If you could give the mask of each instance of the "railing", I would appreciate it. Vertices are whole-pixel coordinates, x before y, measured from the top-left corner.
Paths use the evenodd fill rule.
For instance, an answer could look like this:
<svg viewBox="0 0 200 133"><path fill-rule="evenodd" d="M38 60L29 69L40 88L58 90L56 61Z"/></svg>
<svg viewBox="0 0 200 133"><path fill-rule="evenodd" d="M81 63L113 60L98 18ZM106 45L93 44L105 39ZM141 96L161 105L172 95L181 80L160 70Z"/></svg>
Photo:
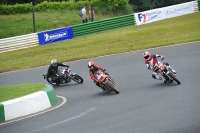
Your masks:
<svg viewBox="0 0 200 133"><path fill-rule="evenodd" d="M20 49L27 48L35 46L38 46L39 45L37 33L32 33L34 34L29 34L20 36L12 37L8 38L0 39L0 53L5 52L16 50Z"/></svg>
<svg viewBox="0 0 200 133"><path fill-rule="evenodd" d="M194 11L197 12L199 11L200 7L200 0L198 1L193 1L194 5Z"/></svg>
<svg viewBox="0 0 200 133"><path fill-rule="evenodd" d="M74 35L74 37L76 37L88 34L95 33L102 31L108 30L121 27L132 25L135 25L134 19L134 15L132 14L128 14L130 15L119 16L121 17L116 17L108 19L97 21L81 24L72 26Z"/></svg>
<svg viewBox="0 0 200 133"><path fill-rule="evenodd" d="M198 9L200 12L200 0L197 1L198 5Z"/></svg>

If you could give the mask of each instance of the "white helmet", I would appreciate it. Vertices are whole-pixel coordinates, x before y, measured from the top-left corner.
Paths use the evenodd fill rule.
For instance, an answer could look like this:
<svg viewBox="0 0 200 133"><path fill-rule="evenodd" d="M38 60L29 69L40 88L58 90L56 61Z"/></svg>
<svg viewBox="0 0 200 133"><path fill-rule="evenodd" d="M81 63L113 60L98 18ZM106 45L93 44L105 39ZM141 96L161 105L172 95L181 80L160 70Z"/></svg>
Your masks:
<svg viewBox="0 0 200 133"><path fill-rule="evenodd" d="M57 63L58 63L56 59L52 59L54 60L51 60L51 64L53 67L57 67Z"/></svg>

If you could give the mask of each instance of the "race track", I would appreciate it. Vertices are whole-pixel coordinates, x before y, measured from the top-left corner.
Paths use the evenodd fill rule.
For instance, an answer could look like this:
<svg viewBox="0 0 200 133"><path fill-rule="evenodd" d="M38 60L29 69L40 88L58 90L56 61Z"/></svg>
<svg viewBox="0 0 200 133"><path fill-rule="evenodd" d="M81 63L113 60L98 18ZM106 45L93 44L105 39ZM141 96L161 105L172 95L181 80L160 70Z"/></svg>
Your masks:
<svg viewBox="0 0 200 133"><path fill-rule="evenodd" d="M114 55L69 62L66 64L70 65L72 70L84 78L84 84L69 83L67 86L55 87L55 91L57 95L67 98L67 102L62 106L54 110L29 118L0 126L0 133L85 133L200 133L200 47L200 42L195 42L193 43L150 49L147 50L152 53L161 53L166 56L166 59L177 72L177 77L181 82L181 86L174 83L165 84L160 81L151 78L151 72L146 68L142 54L145 50ZM41 75L46 73L48 66L41 67L20 71L4 73L0 74L0 85L27 83L47 83ZM95 85L89 77L87 64L90 60L94 61L98 65L102 65L115 80L117 88L120 90L120 94L117 95L111 92L104 92Z"/></svg>

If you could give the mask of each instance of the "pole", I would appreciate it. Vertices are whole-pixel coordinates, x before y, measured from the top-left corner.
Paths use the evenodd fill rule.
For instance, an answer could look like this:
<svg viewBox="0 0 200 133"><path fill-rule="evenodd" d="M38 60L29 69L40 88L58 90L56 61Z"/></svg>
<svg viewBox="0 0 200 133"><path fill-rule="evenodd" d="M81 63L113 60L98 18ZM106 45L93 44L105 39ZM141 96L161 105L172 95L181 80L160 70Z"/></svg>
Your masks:
<svg viewBox="0 0 200 133"><path fill-rule="evenodd" d="M35 21L35 16L34 12L35 8L35 0L32 2L33 8L32 16L33 20L33 31L35 34L36 30Z"/></svg>
<svg viewBox="0 0 200 133"><path fill-rule="evenodd" d="M91 21L95 20L93 18L93 8L91 4Z"/></svg>

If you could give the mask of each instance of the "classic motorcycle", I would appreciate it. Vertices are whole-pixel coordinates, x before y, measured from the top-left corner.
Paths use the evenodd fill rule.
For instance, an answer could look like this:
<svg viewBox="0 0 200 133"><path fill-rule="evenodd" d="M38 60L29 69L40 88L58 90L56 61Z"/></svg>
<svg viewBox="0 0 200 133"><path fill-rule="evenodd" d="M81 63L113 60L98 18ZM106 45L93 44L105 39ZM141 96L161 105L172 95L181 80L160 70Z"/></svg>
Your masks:
<svg viewBox="0 0 200 133"><path fill-rule="evenodd" d="M111 79L109 75L106 75L104 71L100 70L97 70L94 74L94 76L99 80L96 82L99 82L100 87L105 90L109 91L113 91L117 94L119 94L119 90L115 87L115 83L113 79Z"/></svg>
<svg viewBox="0 0 200 133"><path fill-rule="evenodd" d="M77 74L73 72L72 71L70 68L58 68L58 72L57 73L58 77L54 79L51 79L53 78L47 76L47 74L42 76L44 77L44 80L45 78L48 82L49 83L52 85L63 85L68 83L72 81L70 80L73 80L78 83L83 83L83 78Z"/></svg>
<svg viewBox="0 0 200 133"><path fill-rule="evenodd" d="M171 69L166 66L165 63L164 63L160 61L158 61L156 65L154 67L154 71L155 71L161 74L163 77L164 78L168 81L172 81L171 82L175 81L179 84L181 84L181 82L176 78L176 74L173 73Z"/></svg>

